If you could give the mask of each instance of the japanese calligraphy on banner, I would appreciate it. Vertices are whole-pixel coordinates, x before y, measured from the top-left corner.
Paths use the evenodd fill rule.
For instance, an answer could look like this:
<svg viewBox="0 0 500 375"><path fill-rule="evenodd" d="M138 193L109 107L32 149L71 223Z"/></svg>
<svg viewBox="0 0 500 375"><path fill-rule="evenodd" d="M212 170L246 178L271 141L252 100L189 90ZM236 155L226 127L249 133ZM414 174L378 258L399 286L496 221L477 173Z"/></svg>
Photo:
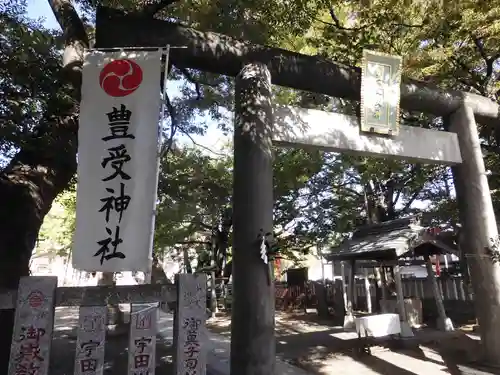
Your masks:
<svg viewBox="0 0 500 375"><path fill-rule="evenodd" d="M388 55L382 53L364 50L363 55L361 89L361 131L386 135L396 136L399 130L401 67L402 61L401 57Z"/></svg>
<svg viewBox="0 0 500 375"><path fill-rule="evenodd" d="M161 51L126 51L107 53L94 51L87 54L84 62L79 132L76 226L73 256L73 267L80 270L107 272L132 271L149 271L151 256L150 244L153 233L153 217L156 195L157 154L160 99Z"/></svg>

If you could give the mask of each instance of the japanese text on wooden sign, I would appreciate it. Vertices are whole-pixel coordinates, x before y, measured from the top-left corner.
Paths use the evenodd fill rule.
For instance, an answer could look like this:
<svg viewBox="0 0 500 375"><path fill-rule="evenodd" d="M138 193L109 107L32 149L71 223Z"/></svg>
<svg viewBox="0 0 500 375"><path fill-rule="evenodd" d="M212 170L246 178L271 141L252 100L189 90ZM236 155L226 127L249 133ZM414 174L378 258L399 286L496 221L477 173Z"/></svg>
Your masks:
<svg viewBox="0 0 500 375"><path fill-rule="evenodd" d="M364 50L363 55L361 87L361 131L379 134L390 135L397 135L399 130L400 102L401 65L402 61L401 57L388 55L377 52Z"/></svg>

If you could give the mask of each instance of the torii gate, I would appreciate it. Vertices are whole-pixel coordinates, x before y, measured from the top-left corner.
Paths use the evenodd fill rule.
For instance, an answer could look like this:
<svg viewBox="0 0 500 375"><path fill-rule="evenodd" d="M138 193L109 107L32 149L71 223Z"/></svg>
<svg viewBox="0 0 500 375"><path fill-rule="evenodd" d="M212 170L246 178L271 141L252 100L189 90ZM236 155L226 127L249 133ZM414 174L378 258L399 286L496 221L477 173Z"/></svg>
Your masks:
<svg viewBox="0 0 500 375"><path fill-rule="evenodd" d="M233 299L231 353L231 373L241 375L274 375L275 353L274 328L274 288L268 277L268 270L259 257L260 233L273 231L272 151L273 140L289 147L308 147L409 158L416 161L455 164L452 168L462 224L464 228L464 247L476 255L471 263L471 275L474 280L475 294L478 298L487 298L492 305L500 306L500 287L494 277L500 273L500 267L489 260L486 250L498 236L493 208L476 126L476 122L500 126L500 106L485 97L461 92L445 92L414 82L401 85L401 108L442 116L453 134L404 127L397 139L383 141L356 134L356 118L312 110L294 109L272 109L271 83L353 100L360 100L360 71L343 67L324 59L243 42L216 33L205 33L168 22L106 8L99 8L97 13L96 48L143 47L155 47L169 45L183 45L186 49L176 49L171 52L171 61L177 65L236 77L234 150L233 217L234 232L233 251ZM489 309L479 309L477 313L487 354L493 359L498 338L488 332L500 332L500 322ZM439 148L428 146L438 138L447 146L438 152ZM278 124L274 121L283 115L285 119ZM325 127L318 130L319 123L328 123ZM292 123L290 113L298 115Z"/></svg>

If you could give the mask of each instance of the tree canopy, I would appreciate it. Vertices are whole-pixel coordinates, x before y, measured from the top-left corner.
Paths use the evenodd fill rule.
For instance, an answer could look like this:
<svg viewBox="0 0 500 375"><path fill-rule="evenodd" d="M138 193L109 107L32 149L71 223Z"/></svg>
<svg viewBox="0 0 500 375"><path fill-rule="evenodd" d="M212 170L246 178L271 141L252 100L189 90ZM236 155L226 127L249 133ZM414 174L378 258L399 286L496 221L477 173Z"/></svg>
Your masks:
<svg viewBox="0 0 500 375"><path fill-rule="evenodd" d="M363 49L367 48L404 56L404 75L441 86L478 93L496 99L498 90L495 46L498 37L496 7L478 5L476 1L463 2L448 9L433 1L421 2L418 7L407 7L403 3L386 0L372 2L368 5L363 2L336 1L332 3L292 1L277 4L269 1L246 2L168 1L149 2L136 0L122 1L105 0L96 3L133 12L148 13L158 18L168 18L199 29L219 32L241 39L323 57L351 66L359 66ZM453 186L449 168L410 164L403 162L297 150L275 150L275 233L281 236L282 249L292 258L318 243L333 244L359 224L391 219L421 210L430 211L438 222L456 223L456 208L453 202ZM231 113L233 106L233 82L231 78L174 66L169 73L180 89L176 98L170 95L167 102L162 165L159 188L159 202L156 226L155 247L159 253L183 246L193 246L206 255L215 237L215 227L221 230L225 216L228 233L222 235L230 242L231 180L232 158L226 154L217 157L179 143L179 139L212 131L207 122L214 123L227 134L231 132ZM58 82L62 82L60 54L63 38L59 31L45 30L40 23L26 18L24 1L15 1L3 7L3 30L8 31L8 43L2 46L2 68L9 80L2 81L5 105L0 145L4 163L21 149L31 146L33 136L40 138L40 123L50 101L65 101L71 91L61 92ZM277 103L355 113L359 104L318 94L274 87ZM495 129L481 129L492 188L498 184L498 152ZM404 112L402 117L405 124L430 128L443 129L441 119L421 114ZM79 7L82 24L91 38L95 2L81 0L74 3ZM53 132L44 131L44 137L53 136ZM494 189L495 208L499 203Z"/></svg>

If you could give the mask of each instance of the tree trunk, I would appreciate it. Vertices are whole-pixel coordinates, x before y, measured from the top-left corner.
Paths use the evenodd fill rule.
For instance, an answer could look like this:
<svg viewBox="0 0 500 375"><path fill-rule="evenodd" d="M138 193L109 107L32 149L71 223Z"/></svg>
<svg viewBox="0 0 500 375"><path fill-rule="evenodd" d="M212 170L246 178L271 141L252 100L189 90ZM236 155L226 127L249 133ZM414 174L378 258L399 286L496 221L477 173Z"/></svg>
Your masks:
<svg viewBox="0 0 500 375"><path fill-rule="evenodd" d="M215 318L217 311L218 313L217 300L216 285L216 281L215 272L212 271L210 275L210 285L211 289L210 302L210 308L211 316Z"/></svg>
<svg viewBox="0 0 500 375"><path fill-rule="evenodd" d="M183 250L183 261L185 269L185 272L189 274L192 274L193 272L189 256L188 248L184 246L182 252Z"/></svg>
<svg viewBox="0 0 500 375"><path fill-rule="evenodd" d="M2 200L0 214L0 256L2 260L0 264L0 288L16 289L21 276L29 276L29 264L32 252L36 244L38 234L44 218L50 209L53 201L60 192L67 188L71 179L76 171L76 143L77 125L76 108L67 108L67 113L59 115L58 108L51 108L51 113L47 115L48 119L40 127L48 128L46 137L34 138L22 148L9 164L0 174L0 196ZM8 362L13 323L13 311L2 310L0 314L1 327L0 332L0 373L7 373Z"/></svg>
<svg viewBox="0 0 500 375"><path fill-rule="evenodd" d="M128 332L128 326L125 322L124 317L124 313L119 307L119 305L108 305L108 317L107 321L108 333L114 335L126 333ZM98 285L116 286L114 274L113 272L103 272L100 276L98 281Z"/></svg>
<svg viewBox="0 0 500 375"><path fill-rule="evenodd" d="M68 165L64 171L54 166L53 154L43 161L44 151L36 148L32 153L21 150L0 175L0 195L2 202L0 212L0 254L1 258L0 267L0 288L16 289L21 276L29 276L29 264L31 255L37 241L38 233L44 217L50 209L53 200L67 185L75 170L75 166L73 165L76 153L68 155ZM7 373L14 314L14 310L0 310L0 369L0 373ZM61 147L62 157L64 159L64 151Z"/></svg>
<svg viewBox="0 0 500 375"><path fill-rule="evenodd" d="M438 315L437 320L437 328L444 331L453 331L454 329L453 325L451 321L447 316L443 301L442 295L439 289L438 285L432 265L432 262L429 255L426 254L424 257L427 273L427 282L431 289L433 294L436 305Z"/></svg>
<svg viewBox="0 0 500 375"><path fill-rule="evenodd" d="M167 276L159 260L157 255L153 252L152 272L151 275L151 284L172 284L172 282Z"/></svg>
<svg viewBox="0 0 500 375"><path fill-rule="evenodd" d="M210 256L210 291L211 289L210 298L210 309L211 317L214 318L217 312L217 305L216 282L216 269L219 270L220 268L218 264L218 257L223 250L222 237L222 232L218 230L217 226L215 226L212 231L211 247Z"/></svg>
<svg viewBox="0 0 500 375"><path fill-rule="evenodd" d="M50 4L63 29L66 40L61 76L64 81L60 83L60 98L68 97L68 85L73 89L71 101L55 98L51 101L45 115L38 125L38 133L22 147L9 164L0 174L0 199L2 200L0 214L0 288L17 288L20 277L29 275L29 263L32 251L35 246L39 230L45 216L48 212L55 197L67 187L76 170L76 160L78 117L77 113L80 96L81 72L83 49L89 47L85 29L74 8L68 0L49 0ZM14 315L12 311L2 310L0 314L0 373L7 373Z"/></svg>
<svg viewBox="0 0 500 375"><path fill-rule="evenodd" d="M159 260L157 255L153 251L153 258L151 276L151 284L172 284L172 282L167 276ZM176 302L171 302L169 303L161 303L160 308L165 312L169 313L175 309Z"/></svg>
<svg viewBox="0 0 500 375"><path fill-rule="evenodd" d="M232 259L225 264L225 265L223 269L222 276L224 279L224 284L228 284L230 279L232 275Z"/></svg>

